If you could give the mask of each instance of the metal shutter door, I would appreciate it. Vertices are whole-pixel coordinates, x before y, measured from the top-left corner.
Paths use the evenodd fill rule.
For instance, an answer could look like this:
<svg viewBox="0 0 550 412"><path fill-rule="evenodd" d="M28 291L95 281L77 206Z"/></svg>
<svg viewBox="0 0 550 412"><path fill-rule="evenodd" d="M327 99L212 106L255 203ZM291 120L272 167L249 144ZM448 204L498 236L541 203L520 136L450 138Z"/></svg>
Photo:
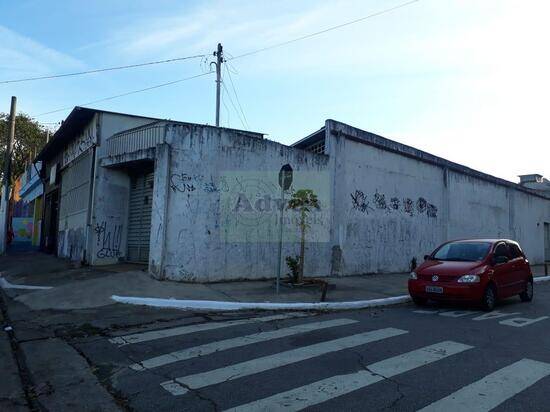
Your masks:
<svg viewBox="0 0 550 412"><path fill-rule="evenodd" d="M154 173L149 173L132 177L131 184L129 208L128 239L128 260L135 262L148 262L149 256L150 233L153 189Z"/></svg>

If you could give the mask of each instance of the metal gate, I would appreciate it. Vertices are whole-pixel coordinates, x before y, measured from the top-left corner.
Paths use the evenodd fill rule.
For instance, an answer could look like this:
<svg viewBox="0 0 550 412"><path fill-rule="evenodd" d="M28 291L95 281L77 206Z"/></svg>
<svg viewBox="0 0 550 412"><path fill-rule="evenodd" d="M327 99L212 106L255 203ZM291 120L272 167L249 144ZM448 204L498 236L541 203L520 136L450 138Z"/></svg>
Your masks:
<svg viewBox="0 0 550 412"><path fill-rule="evenodd" d="M148 262L149 256L151 221L152 202L154 173L147 173L145 174L136 175L131 178L131 183L129 207L128 240L128 250L127 257L128 261L137 262Z"/></svg>

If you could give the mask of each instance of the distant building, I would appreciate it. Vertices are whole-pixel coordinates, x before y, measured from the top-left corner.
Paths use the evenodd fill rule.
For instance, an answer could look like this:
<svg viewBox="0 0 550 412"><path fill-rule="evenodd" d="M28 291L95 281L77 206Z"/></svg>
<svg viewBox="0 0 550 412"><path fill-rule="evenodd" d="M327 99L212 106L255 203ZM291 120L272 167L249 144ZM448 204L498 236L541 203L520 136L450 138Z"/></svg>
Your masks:
<svg viewBox="0 0 550 412"><path fill-rule="evenodd" d="M42 249L73 260L97 264L94 240L98 237L94 229L97 225L101 226L96 217L98 210L108 210L119 207L115 198L126 194L115 190L112 198L103 197L103 192L113 184L116 190L116 182L105 178L105 169L99 166L99 160L103 155L108 138L119 131L150 123L156 119L92 109L76 107L70 114L39 154L35 160L43 162L42 175L44 182L44 213L41 243ZM120 240L117 234L109 238L112 260L116 262L119 256L118 247Z"/></svg>
<svg viewBox="0 0 550 412"><path fill-rule="evenodd" d="M527 175L520 175L520 185L546 195L550 197L550 181L539 174L529 174Z"/></svg>
<svg viewBox="0 0 550 412"><path fill-rule="evenodd" d="M17 196L15 196L14 213L12 220L12 224L14 235L14 241L27 242L33 247L38 247L40 244L40 235L42 220L42 205L43 185L40 177L41 161L34 164L29 162L26 167L24 173L19 177L16 186Z"/></svg>
<svg viewBox="0 0 550 412"><path fill-rule="evenodd" d="M147 263L154 277L188 281L207 281L275 277L277 268L278 247L282 228L283 256L295 256L299 250L299 213L285 208L281 227L280 211L292 193L300 189L312 189L319 196L320 208L309 213L305 273L317 276L399 272L407 271L413 258L420 259L443 241L459 238L511 238L519 241L533 264L550 260L550 226L550 195L500 179L333 120L328 120L320 130L290 146L268 140L260 133L188 123L133 116L76 107L37 158L45 163L43 178L47 180L43 243L61 256L95 265L126 261ZM278 181L279 171L284 164L293 169L293 182L283 201Z"/></svg>

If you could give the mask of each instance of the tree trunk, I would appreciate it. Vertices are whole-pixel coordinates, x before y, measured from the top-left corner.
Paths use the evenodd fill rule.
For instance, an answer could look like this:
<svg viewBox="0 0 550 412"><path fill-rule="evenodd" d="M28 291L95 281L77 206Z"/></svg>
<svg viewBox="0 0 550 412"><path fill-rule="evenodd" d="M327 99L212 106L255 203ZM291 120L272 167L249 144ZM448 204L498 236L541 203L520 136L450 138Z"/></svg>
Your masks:
<svg viewBox="0 0 550 412"><path fill-rule="evenodd" d="M301 215L301 224L300 222L301 230L301 234L300 257L300 262L298 279L298 283L303 283L304 271L305 246L305 235L306 227L305 216L305 212L306 211L302 210Z"/></svg>

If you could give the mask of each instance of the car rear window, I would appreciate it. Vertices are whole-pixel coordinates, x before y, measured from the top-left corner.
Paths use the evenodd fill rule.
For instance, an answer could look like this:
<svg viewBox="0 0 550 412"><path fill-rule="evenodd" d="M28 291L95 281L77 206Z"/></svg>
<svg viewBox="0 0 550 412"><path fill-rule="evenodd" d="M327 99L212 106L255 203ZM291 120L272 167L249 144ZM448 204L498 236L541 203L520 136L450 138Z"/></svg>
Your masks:
<svg viewBox="0 0 550 412"><path fill-rule="evenodd" d="M481 261L486 257L492 244L488 242L452 242L443 245L433 254L433 258L437 260L448 261Z"/></svg>

